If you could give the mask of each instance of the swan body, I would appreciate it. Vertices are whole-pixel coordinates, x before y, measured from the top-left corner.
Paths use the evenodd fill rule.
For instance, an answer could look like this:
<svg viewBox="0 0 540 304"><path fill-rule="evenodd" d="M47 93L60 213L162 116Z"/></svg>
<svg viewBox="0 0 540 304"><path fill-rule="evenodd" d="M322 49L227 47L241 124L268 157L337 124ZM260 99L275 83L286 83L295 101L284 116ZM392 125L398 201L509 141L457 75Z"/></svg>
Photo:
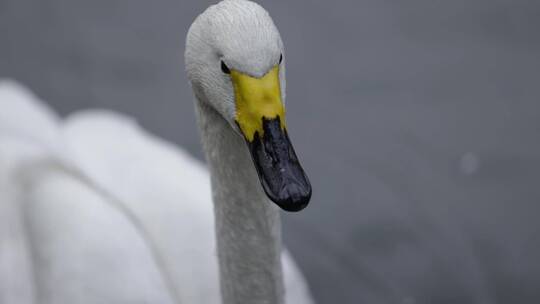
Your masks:
<svg viewBox="0 0 540 304"><path fill-rule="evenodd" d="M208 173L202 164L180 149L146 132L132 118L106 111L82 111L62 120L25 88L11 81L0 81L0 159L0 303L221 303L213 212ZM287 303L312 303L304 278L285 250L282 255Z"/></svg>

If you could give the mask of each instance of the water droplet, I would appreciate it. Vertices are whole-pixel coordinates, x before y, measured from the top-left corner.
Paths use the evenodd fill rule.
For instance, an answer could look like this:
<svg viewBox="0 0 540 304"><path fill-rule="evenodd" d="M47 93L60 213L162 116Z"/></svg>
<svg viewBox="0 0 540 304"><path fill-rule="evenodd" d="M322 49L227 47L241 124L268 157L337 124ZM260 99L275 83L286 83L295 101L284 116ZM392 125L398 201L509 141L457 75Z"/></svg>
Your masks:
<svg viewBox="0 0 540 304"><path fill-rule="evenodd" d="M461 157L459 161L459 168L461 173L465 175L472 175L476 173L478 171L479 167L479 159L477 155L475 153L471 152L465 152Z"/></svg>

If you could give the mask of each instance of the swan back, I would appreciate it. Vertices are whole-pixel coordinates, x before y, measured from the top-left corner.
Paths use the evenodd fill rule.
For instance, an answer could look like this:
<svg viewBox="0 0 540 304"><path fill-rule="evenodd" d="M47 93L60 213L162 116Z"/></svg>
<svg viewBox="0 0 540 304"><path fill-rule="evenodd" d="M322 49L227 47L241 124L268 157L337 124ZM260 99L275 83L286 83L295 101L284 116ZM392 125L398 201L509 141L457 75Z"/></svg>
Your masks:
<svg viewBox="0 0 540 304"><path fill-rule="evenodd" d="M0 79L0 136L5 139L8 137L29 143L39 143L45 148L53 149L57 152L61 150L58 145L61 141L59 140L60 128L60 119L54 112L38 99L31 91L14 81L7 79Z"/></svg>
<svg viewBox="0 0 540 304"><path fill-rule="evenodd" d="M208 176L201 164L181 150L142 131L131 118L105 111L88 111L73 115L65 122L27 90L11 81L0 84L0 105L8 111L2 111L0 122L0 213L2 217L0 233L0 255L0 303L32 303L37 298L42 303L95 303L104 299L111 303L131 303L143 300L152 303L220 303L212 207L210 199ZM6 270L1 265L11 265Z"/></svg>

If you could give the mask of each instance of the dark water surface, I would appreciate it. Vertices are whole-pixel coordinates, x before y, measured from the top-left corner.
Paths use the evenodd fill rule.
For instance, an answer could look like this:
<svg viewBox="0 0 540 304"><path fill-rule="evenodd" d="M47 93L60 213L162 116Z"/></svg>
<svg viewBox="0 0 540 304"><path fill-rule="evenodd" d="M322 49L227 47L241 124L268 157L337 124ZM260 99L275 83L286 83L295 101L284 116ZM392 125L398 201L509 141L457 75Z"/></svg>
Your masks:
<svg viewBox="0 0 540 304"><path fill-rule="evenodd" d="M317 1L261 1L272 15L285 41L288 73L287 104L290 136L315 189L312 202L306 212L283 215L285 241L304 271L319 303L540 303L540 134L540 1L469 0L445 1L434 0L390 1L371 0ZM62 114L88 107L105 107L135 116L145 128L180 145L201 159L191 94L183 68L184 37L194 17L212 2L208 1L76 0L0 0L0 76L14 78L28 85Z"/></svg>

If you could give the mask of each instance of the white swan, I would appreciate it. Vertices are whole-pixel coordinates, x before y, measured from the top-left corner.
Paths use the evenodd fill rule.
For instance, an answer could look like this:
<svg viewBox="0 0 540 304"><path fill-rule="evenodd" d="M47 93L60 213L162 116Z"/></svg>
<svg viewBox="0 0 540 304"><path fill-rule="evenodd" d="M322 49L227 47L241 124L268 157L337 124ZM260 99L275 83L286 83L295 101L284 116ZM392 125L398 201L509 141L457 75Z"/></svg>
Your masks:
<svg viewBox="0 0 540 304"><path fill-rule="evenodd" d="M280 227L278 209L267 197L286 210L300 210L306 205L312 191L286 135L283 103L285 82L282 41L267 11L252 2L241 0L225 0L205 11L192 25L186 43L186 62L188 75L195 93L198 118L212 180L211 187L205 169L195 160L171 145L143 131L131 119L109 112L82 112L62 121L26 90L10 82L3 82L0 87L0 256L0 303L109 303L312 303L304 279L286 252L281 254ZM210 195L210 187L213 194L215 220Z"/></svg>

